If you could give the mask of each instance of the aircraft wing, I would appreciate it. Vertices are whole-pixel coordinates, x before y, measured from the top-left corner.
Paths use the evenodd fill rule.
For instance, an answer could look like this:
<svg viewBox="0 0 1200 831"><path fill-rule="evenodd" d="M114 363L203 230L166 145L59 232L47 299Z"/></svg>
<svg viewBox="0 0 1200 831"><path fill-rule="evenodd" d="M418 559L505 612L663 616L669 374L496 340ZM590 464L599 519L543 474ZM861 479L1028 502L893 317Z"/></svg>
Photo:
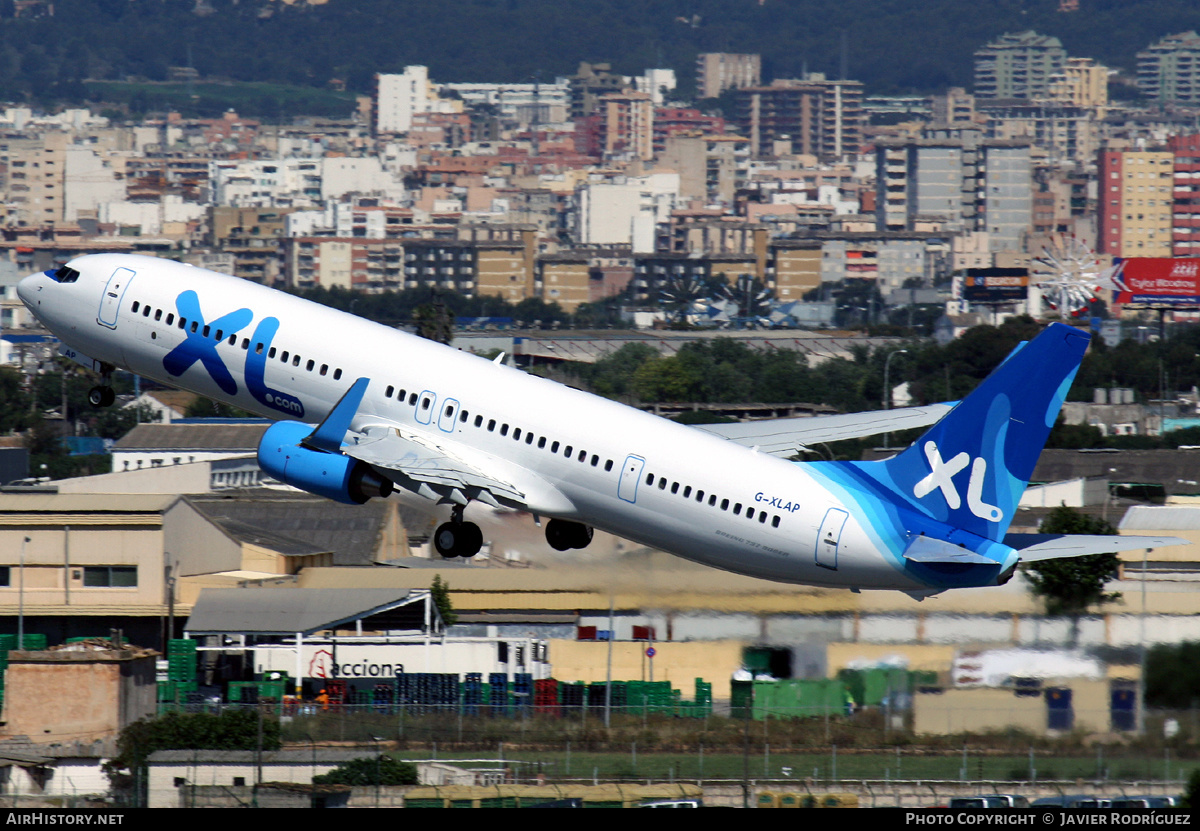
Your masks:
<svg viewBox="0 0 1200 831"><path fill-rule="evenodd" d="M465 504L466 499L475 499L497 507L525 507L525 494L514 485L483 471L480 466L471 462L450 442L442 443L434 437L392 425L367 425L358 430L348 431L340 448L341 452L381 469L389 471L395 483L434 500L443 500Z"/></svg>
<svg viewBox="0 0 1200 831"><path fill-rule="evenodd" d="M1176 537L1041 534L1008 534L1004 540L1005 544L1017 550L1023 562L1030 562L1042 560L1163 547L1189 544L1188 540Z"/></svg>
<svg viewBox="0 0 1200 831"><path fill-rule="evenodd" d="M811 444L875 435L931 425L939 420L953 408L953 404L940 403L926 406L812 417L800 417L721 424L695 425L695 428L746 446L757 446L760 452L785 457L793 455Z"/></svg>

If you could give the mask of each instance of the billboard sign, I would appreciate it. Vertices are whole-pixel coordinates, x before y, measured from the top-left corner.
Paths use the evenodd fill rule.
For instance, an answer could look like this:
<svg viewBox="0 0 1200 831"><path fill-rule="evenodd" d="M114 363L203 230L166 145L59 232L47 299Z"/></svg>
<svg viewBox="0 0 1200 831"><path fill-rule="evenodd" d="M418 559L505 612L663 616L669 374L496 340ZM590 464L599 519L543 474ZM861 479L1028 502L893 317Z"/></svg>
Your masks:
<svg viewBox="0 0 1200 831"><path fill-rule="evenodd" d="M1128 258L1117 262L1112 278L1114 285L1114 304L1183 307L1200 307L1200 258Z"/></svg>
<svg viewBox="0 0 1200 831"><path fill-rule="evenodd" d="M1028 268L968 268L963 279L963 298L969 302L992 303L1023 301L1027 296L1029 281Z"/></svg>

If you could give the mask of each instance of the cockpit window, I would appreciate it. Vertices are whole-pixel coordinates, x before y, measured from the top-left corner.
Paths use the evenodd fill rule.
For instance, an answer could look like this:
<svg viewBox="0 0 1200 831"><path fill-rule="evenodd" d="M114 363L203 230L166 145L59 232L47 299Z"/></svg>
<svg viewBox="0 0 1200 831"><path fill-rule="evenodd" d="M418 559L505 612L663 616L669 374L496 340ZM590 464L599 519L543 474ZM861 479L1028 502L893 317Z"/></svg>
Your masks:
<svg viewBox="0 0 1200 831"><path fill-rule="evenodd" d="M79 279L80 275L78 271L67 266L63 266L58 269L53 271L47 270L45 274L56 281L62 283L71 283L75 282Z"/></svg>

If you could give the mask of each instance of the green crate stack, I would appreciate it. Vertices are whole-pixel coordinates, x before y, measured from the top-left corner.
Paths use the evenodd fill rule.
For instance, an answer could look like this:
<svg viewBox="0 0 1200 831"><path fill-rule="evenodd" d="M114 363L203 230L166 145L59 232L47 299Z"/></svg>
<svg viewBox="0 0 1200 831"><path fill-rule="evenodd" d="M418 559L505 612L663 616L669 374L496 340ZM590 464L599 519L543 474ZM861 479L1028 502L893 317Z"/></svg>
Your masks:
<svg viewBox="0 0 1200 831"><path fill-rule="evenodd" d="M197 672L197 641L189 639L170 639L168 643L168 680L186 682L195 680Z"/></svg>
<svg viewBox="0 0 1200 831"><path fill-rule="evenodd" d="M23 651L44 651L48 645L48 640L45 634L24 633Z"/></svg>

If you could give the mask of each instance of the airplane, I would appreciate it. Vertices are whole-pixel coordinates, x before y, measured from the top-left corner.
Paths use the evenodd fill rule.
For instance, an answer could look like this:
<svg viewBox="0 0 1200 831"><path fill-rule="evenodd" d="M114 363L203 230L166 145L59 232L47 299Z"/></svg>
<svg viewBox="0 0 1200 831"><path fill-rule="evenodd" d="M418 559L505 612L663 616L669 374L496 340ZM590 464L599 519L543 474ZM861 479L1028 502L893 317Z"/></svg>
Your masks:
<svg viewBox="0 0 1200 831"><path fill-rule="evenodd" d="M472 557L483 543L480 527L463 516L470 503L529 512L557 551L585 548L596 528L709 566L768 580L830 588L900 590L919 600L951 588L1004 585L1023 561L1183 544L1179 538L1007 534L1013 515L1090 340L1087 333L1057 322L1018 348L962 402L877 412L724 425L686 426L507 366L333 309L245 280L165 259L123 254L91 254L19 281L18 296L61 342L60 353L100 374L88 397L96 407L113 404L112 373L119 368L275 419L257 448L261 469L282 483L350 505L387 497L398 488L451 508L450 519L434 530L433 545L441 557ZM918 440L889 459L869 462L789 461L804 445L933 424Z"/></svg>

